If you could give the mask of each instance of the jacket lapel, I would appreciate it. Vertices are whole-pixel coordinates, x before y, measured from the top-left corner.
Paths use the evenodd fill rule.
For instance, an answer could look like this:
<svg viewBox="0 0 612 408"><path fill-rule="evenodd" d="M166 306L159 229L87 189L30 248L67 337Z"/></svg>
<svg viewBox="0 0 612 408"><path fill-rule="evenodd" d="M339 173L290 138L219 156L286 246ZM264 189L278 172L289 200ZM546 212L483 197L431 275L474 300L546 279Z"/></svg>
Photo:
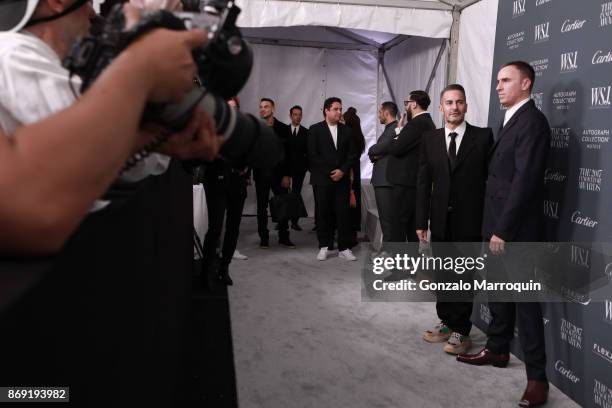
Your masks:
<svg viewBox="0 0 612 408"><path fill-rule="evenodd" d="M466 121L466 130L463 136L457 155L455 166L453 170L454 172L458 168L468 155L475 146L473 132L471 132L471 126Z"/></svg>
<svg viewBox="0 0 612 408"><path fill-rule="evenodd" d="M328 137L328 140L332 148L337 151L337 149L335 145L334 144L333 138L329 126L326 122L323 122L323 125L325 129L326 133ZM339 144L339 140L340 136L339 127L337 127L338 131L338 137L337 144Z"/></svg>
<svg viewBox="0 0 612 408"><path fill-rule="evenodd" d="M491 153L495 151L500 141L507 132L518 120L520 115L528 109L535 106L533 100L530 100L522 106L512 117L500 131L496 141L491 149Z"/></svg>
<svg viewBox="0 0 612 408"><path fill-rule="evenodd" d="M444 128L437 130L433 137L435 138L434 145L438 152L438 157L440 157L444 168L449 175L451 173L450 166L450 161L448 155L448 151L446 145L446 138Z"/></svg>

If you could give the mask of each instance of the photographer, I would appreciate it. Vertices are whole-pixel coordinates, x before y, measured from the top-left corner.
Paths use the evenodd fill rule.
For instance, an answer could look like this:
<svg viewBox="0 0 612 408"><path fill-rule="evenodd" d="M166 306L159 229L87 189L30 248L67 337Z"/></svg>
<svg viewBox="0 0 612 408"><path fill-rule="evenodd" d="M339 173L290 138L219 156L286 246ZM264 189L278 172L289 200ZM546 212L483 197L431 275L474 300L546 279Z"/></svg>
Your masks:
<svg viewBox="0 0 612 408"><path fill-rule="evenodd" d="M5 29L17 30L29 22L39 20L24 31L0 34L0 124L10 139L2 135L3 150L34 159L31 169L19 164L16 157L11 161L15 168L2 175L2 196L19 181L19 190L30 192L11 204L1 201L3 227L5 210L25 219L34 205L47 206L45 216L31 222L29 231L22 232L18 220L9 224L22 242L9 244L2 238L8 249L55 251L89 209L88 215L58 254L45 262L43 272L30 282L20 282L10 299L3 298L0 318L2 365L0 384L69 385L71 401L78 406L115 406L117 401L174 406L174 396L179 394L181 368L191 286L192 227L191 179L179 161L166 160L161 156L145 159L130 174L122 173L123 182L138 181L130 187L129 196L121 205L110 205L99 199L91 209L92 199L105 190L129 153L136 151L155 136L155 131L138 129L145 99L157 102L178 100L190 86L195 70L190 50L204 42L204 33L155 31L140 38L119 56L75 105L67 73L59 61L71 41L86 32L92 12L87 2L31 1L25 8L25 1L0 2L3 25L9 13L24 13ZM213 158L220 147L211 119L204 112L195 112L189 125L163 148L181 159ZM22 259L22 270L8 269L24 276L38 259ZM64 112L39 125L18 129L23 125L36 122L66 108ZM27 242L33 234L40 243L29 248ZM145 46L149 38L158 40ZM155 389L155 397L145 391Z"/></svg>
<svg viewBox="0 0 612 408"><path fill-rule="evenodd" d="M0 252L45 253L57 251L94 203L116 177L127 156L145 142L137 130L146 99L162 102L175 100L191 87L195 66L191 58L191 49L204 43L205 34L197 31L181 32L156 30L134 44L117 58L92 87L76 104L60 113L38 123L16 129L13 134L0 134L0 231ZM219 148L218 139L207 125L198 129L199 138L207 141L210 156L214 156ZM108 118L93 126L99 117Z"/></svg>

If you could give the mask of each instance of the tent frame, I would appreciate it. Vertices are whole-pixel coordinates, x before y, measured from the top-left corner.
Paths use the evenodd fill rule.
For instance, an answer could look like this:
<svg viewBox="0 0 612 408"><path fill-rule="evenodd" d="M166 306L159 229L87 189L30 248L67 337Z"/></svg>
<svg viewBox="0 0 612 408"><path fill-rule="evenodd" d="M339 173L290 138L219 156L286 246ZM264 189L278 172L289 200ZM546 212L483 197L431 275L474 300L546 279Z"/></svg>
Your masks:
<svg viewBox="0 0 612 408"><path fill-rule="evenodd" d="M482 0L441 0L435 1L413 0L298 0L305 3L320 3L377 7L411 8L415 9L451 11L453 19L449 38L442 41L437 57L429 77L425 90L429 92L445 50L448 46L446 84L456 83L457 74L459 29L462 10ZM403 102L398 100L389 79L384 62L385 53L394 47L412 37L407 35L398 35L385 43L380 43L350 31L336 27L325 27L329 30L356 43L354 44L331 42L324 42L301 40L289 40L252 37L246 37L247 41L256 44L334 49L378 52L378 65L388 88L391 97L396 103ZM278 0L294 2L296 0Z"/></svg>

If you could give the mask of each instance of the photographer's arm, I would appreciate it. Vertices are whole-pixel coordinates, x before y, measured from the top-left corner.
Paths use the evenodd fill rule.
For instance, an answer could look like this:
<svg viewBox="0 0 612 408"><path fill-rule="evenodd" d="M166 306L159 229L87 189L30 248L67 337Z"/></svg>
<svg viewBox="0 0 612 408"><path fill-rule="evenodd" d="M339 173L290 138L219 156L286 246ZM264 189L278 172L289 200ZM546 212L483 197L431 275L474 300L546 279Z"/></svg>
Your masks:
<svg viewBox="0 0 612 408"><path fill-rule="evenodd" d="M12 138L0 133L0 242L0 252L49 253L58 250L88 212L94 202L108 187L116 177L125 160L136 145L140 143L138 139L140 119L146 100L165 101L177 100L191 85L195 66L191 57L191 49L204 43L205 35L201 32L173 32L166 30L155 30L135 43L117 58L75 105L41 122L18 129Z"/></svg>

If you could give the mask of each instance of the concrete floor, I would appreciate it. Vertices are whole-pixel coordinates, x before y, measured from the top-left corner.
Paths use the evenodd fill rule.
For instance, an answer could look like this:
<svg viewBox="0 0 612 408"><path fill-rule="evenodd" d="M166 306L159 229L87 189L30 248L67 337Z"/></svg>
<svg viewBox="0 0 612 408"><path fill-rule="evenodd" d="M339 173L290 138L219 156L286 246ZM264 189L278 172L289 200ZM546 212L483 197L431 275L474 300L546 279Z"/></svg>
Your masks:
<svg viewBox="0 0 612 408"><path fill-rule="evenodd" d="M358 262L347 262L337 258L337 251L325 262L316 261L317 246L315 233L311 233L312 219L302 220L303 232L292 232L291 239L298 245L297 250L278 247L275 231L271 231L271 249L259 249L255 218L244 217L238 249L250 258L246 261L233 261L230 268L234 284L230 289L230 307L239 403L241 408L288 408L495 407L516 407L526 382L523 364L513 356L508 368L478 367L457 363L453 357L444 353L440 344L428 344L421 339L422 332L437 323L434 303L382 302L361 302L360 270L367 252L365 245L356 251ZM579 406L551 385L548 407L575 407ZM487 338L475 327L471 333L477 351Z"/></svg>

